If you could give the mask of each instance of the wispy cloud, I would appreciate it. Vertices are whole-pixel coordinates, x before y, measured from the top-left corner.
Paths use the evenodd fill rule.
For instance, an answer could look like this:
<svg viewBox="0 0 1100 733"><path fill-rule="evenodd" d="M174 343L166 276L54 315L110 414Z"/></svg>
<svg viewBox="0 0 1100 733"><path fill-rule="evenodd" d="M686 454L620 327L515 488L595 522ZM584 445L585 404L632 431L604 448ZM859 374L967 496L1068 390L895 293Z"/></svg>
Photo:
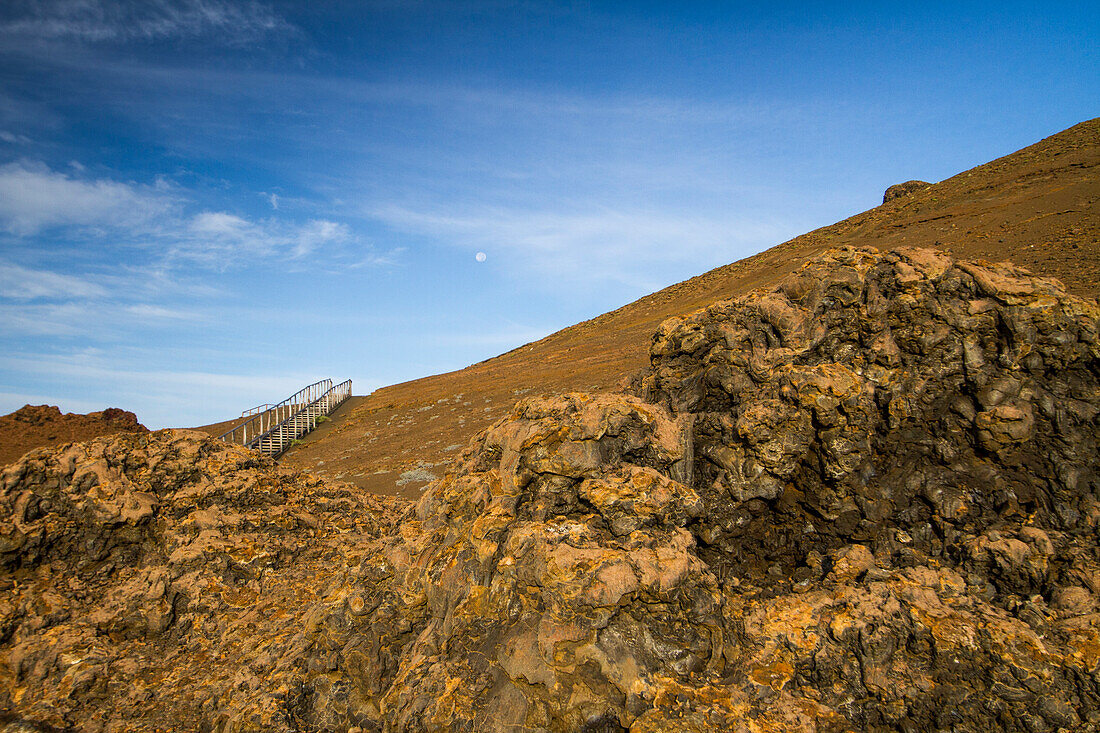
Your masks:
<svg viewBox="0 0 1100 733"><path fill-rule="evenodd" d="M117 330L111 322L105 322L95 316L98 309L90 309L83 304L72 302L63 303L31 303L9 304L0 303L0 338L36 337L70 338L90 335L105 336ZM97 325L97 331L89 332L89 326Z"/></svg>
<svg viewBox="0 0 1100 733"><path fill-rule="evenodd" d="M312 375L307 374L266 376L244 375L182 370L135 370L124 365L116 358L98 353L79 353L60 358L56 355L24 354L0 357L0 368L32 370L38 373L67 377L77 377L93 380L117 380L158 386L189 387L201 387L262 393L270 395L284 392L288 395L311 380Z"/></svg>
<svg viewBox="0 0 1100 733"><path fill-rule="evenodd" d="M74 296L72 292L60 291L52 296L47 295L38 301L7 301L7 291L0 300L0 338L50 337L106 344L118 344L148 336L151 329L173 328L182 325L198 327L216 320L215 316L201 309L149 302L117 302L105 297L85 298Z"/></svg>
<svg viewBox="0 0 1100 733"><path fill-rule="evenodd" d="M175 258L183 258L223 268L228 264L236 264L259 257L302 259L327 245L352 241L353 236L349 228L343 224L326 220L310 220L302 224L290 223L274 219L252 221L230 213L205 211L193 216L185 230L171 233L175 240L171 254Z"/></svg>
<svg viewBox="0 0 1100 733"><path fill-rule="evenodd" d="M32 270L13 264L0 261L0 298L23 301L44 299L51 300L67 300L105 296L108 292L98 284L76 277L43 270Z"/></svg>
<svg viewBox="0 0 1100 733"><path fill-rule="evenodd" d="M345 225L325 220L312 220L303 226L299 227L294 236L295 240L293 256L299 258L307 256L316 250L330 243L343 241L347 241L351 236L349 228Z"/></svg>
<svg viewBox="0 0 1100 733"><path fill-rule="evenodd" d="M188 215L186 193L161 180L152 185L80 177L83 171L74 166L72 174L55 171L41 164L23 161L0 166L0 229L23 239L47 235L52 229L63 229L71 243L86 240L102 243L106 232L114 246L143 250L151 261L169 267L182 262L223 271L267 260L302 262L326 247L347 246L349 262L364 263L364 251L370 254L371 248L360 243L348 225L326 219L310 219L300 223L278 215L263 219L251 219L231 212L202 210ZM4 282L27 298L63 290L65 283L57 279L35 291L34 278L25 286L18 286L17 278L10 269Z"/></svg>
<svg viewBox="0 0 1100 733"><path fill-rule="evenodd" d="M102 226L136 228L171 210L173 202L167 194L150 187L104 179L82 180L52 170L40 164L17 161L0 167L0 225L10 232L21 235L29 235L51 226Z"/></svg>
<svg viewBox="0 0 1100 733"><path fill-rule="evenodd" d="M11 144L29 144L32 140L24 135L15 134L7 130L0 130L0 141Z"/></svg>
<svg viewBox="0 0 1100 733"><path fill-rule="evenodd" d="M138 40L151 41L176 38L212 37L232 43L242 43L270 33L288 31L292 27L267 4L258 2L232 2L220 0L16 0L7 9L5 21L0 22L0 33L49 39L101 42Z"/></svg>
<svg viewBox="0 0 1100 733"><path fill-rule="evenodd" d="M147 304L139 304L126 307L127 312L142 319L151 320L157 319L162 320L193 320L199 317L195 312L187 310L166 308L159 306Z"/></svg>

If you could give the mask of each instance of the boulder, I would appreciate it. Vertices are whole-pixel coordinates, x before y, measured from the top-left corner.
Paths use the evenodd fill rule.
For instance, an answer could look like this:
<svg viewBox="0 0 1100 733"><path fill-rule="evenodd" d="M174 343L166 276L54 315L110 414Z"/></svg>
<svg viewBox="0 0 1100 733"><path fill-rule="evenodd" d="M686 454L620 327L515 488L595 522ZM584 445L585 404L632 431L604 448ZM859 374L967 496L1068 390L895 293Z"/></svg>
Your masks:
<svg viewBox="0 0 1100 733"><path fill-rule="evenodd" d="M928 182L917 180L911 180L906 182L890 186L885 190L883 198L883 205L895 199L909 196L918 191L932 185Z"/></svg>

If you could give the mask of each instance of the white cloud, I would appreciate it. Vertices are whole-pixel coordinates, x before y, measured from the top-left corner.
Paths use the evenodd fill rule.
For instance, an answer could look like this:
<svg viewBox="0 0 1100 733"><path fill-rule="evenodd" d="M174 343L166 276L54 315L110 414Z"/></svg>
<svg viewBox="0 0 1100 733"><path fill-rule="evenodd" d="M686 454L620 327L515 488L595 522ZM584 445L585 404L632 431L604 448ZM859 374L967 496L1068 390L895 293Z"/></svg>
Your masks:
<svg viewBox="0 0 1100 733"><path fill-rule="evenodd" d="M88 380L107 381L117 381L133 385L146 384L177 388L233 390L256 394L288 396L301 387L316 379L308 375L294 375L266 376L227 374L196 371L142 370L129 369L121 362L98 355L75 354L62 357L41 355L23 355L0 358L0 367L53 375L69 378L76 377Z"/></svg>
<svg viewBox="0 0 1100 733"><path fill-rule="evenodd" d="M165 214L172 206L172 201L165 195L141 186L106 179L80 180L41 166L20 162L0 166L0 225L10 232L20 235L30 235L49 227L74 225L81 226L134 227L148 223L153 217Z"/></svg>
<svg viewBox="0 0 1100 733"><path fill-rule="evenodd" d="M39 164L21 162L0 166L0 229L25 239L49 235L51 229L62 228L69 243L85 241L101 247L106 242L121 250L144 251L149 261L169 267L179 262L222 270L268 261L305 260L318 251L336 245L349 245L346 259L354 255L356 262L365 262L362 245L350 253L350 245L360 245L348 225L324 219L312 219L301 223L275 217L253 220L231 212L206 210L190 215L184 213L187 204L180 191L161 178L153 186L102 179L89 180L53 170ZM55 280L33 290L32 285L43 278L31 278L29 285L20 285L18 273L9 269L3 282L19 298L42 297L50 288L59 289L66 283ZM79 292L86 295L92 292L85 288Z"/></svg>
<svg viewBox="0 0 1100 733"><path fill-rule="evenodd" d="M0 264L0 338L53 337L67 339L89 340L99 343L127 343L149 334L151 329L173 328L180 325L209 323L216 316L200 309L175 307L170 301L159 300L165 293L129 292L134 289L126 285L115 287L119 280L111 280L109 287L54 273L34 273L35 280L23 286L24 290L10 289L7 283L10 272L20 278L28 270Z"/></svg>
<svg viewBox="0 0 1100 733"><path fill-rule="evenodd" d="M351 236L350 231L346 225L325 220L312 220L298 229L295 235L295 246L292 255L297 258L305 257L326 244L336 242L347 241Z"/></svg>
<svg viewBox="0 0 1100 733"><path fill-rule="evenodd" d="M172 253L176 258L192 260L223 268L260 257L302 259L327 245L352 241L353 237L350 229L343 224L325 220L310 220L300 225L275 219L251 221L230 213L205 211L195 215L188 224L187 232L174 243Z"/></svg>
<svg viewBox="0 0 1100 733"><path fill-rule="evenodd" d="M246 41L274 32L287 32L292 27L268 5L260 2L232 2L220 0L25 0L14 4L8 11L13 18L0 25L0 31L15 36L94 42L137 40L159 40L172 38L211 37L232 43Z"/></svg>
<svg viewBox="0 0 1100 733"><path fill-rule="evenodd" d="M31 142L30 138L23 135L14 134L6 130L0 130L0 141L12 144L27 144Z"/></svg>
<svg viewBox="0 0 1100 733"><path fill-rule="evenodd" d="M238 216L222 212L207 212L198 213L191 221L191 229L194 234L200 237L210 237L214 239L240 241L251 238L255 232L255 227L249 222Z"/></svg>
<svg viewBox="0 0 1100 733"><path fill-rule="evenodd" d="M166 308L159 306L147 304L139 304L126 307L126 312L143 319L192 320L198 318L197 314L190 311Z"/></svg>
<svg viewBox="0 0 1100 733"><path fill-rule="evenodd" d="M0 297L17 300L35 300L39 299L62 300L101 297L106 295L107 291L97 284L72 276L41 270L32 270L13 264L0 261Z"/></svg>
<svg viewBox="0 0 1100 733"><path fill-rule="evenodd" d="M90 340L97 343L125 343L150 332L140 330L149 327L160 327L167 322L205 322L211 317L195 311L171 308L149 303L124 304L104 299L88 301L75 299L63 302L0 303L0 338L37 337L52 337L68 339Z"/></svg>

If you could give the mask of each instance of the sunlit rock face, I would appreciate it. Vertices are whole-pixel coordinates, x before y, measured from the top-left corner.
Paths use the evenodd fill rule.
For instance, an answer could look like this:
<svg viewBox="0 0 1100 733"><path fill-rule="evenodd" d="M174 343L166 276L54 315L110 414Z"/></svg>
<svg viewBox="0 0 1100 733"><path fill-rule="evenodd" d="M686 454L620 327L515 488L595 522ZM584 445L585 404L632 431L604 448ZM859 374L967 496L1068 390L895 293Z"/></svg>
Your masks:
<svg viewBox="0 0 1100 733"><path fill-rule="evenodd" d="M1097 306L1012 266L959 263L930 251L843 250L826 253L770 292L759 291L665 322L652 339L652 368L639 395L560 395L525 399L503 420L478 436L415 505L363 497L350 488L280 471L264 459L184 433L123 437L34 454L4 472L0 537L7 572L0 625L0 698L12 720L88 730L169 727L211 730L408 731L1077 731L1100 727L1100 460L1100 348Z"/></svg>
<svg viewBox="0 0 1100 733"><path fill-rule="evenodd" d="M883 205L896 199L906 197L931 185L930 183L918 180L911 180L903 183L893 185L887 188L883 196Z"/></svg>
<svg viewBox="0 0 1100 733"><path fill-rule="evenodd" d="M312 653L311 620L318 614L319 593L374 551L375 538L398 522L407 509L305 476L282 473L268 457L188 431L161 431L144 434L122 434L30 453L0 475L0 730L287 730L287 696L320 662Z"/></svg>

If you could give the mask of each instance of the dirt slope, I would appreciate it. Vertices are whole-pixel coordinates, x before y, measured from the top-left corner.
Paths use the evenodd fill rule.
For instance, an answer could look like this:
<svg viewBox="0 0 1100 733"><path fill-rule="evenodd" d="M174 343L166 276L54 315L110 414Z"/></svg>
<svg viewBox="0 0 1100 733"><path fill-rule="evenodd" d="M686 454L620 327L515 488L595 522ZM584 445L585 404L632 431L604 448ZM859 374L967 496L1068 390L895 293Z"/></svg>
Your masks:
<svg viewBox="0 0 1100 733"><path fill-rule="evenodd" d="M504 416L519 397L572 390L606 391L646 366L651 335L664 318L698 309L714 301L773 284L825 248L852 245L890 249L900 246L934 247L964 258L1010 261L1063 282L1071 293L1095 298L1100 291L1100 119L1087 121L1024 149L835 224L810 232L752 257L716 269L502 355L457 371L387 387L356 403L322 433L316 433L281 459L285 465L352 482L375 492L414 497L473 434Z"/></svg>

